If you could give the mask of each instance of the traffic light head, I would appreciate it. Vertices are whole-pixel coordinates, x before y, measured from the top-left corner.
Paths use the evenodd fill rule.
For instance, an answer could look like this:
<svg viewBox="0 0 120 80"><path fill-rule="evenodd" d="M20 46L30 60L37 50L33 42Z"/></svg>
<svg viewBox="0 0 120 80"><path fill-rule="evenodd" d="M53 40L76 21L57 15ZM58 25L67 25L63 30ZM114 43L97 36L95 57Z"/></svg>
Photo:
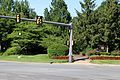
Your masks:
<svg viewBox="0 0 120 80"><path fill-rule="evenodd" d="M43 16L36 16L36 23L37 25L41 25L43 22Z"/></svg>
<svg viewBox="0 0 120 80"><path fill-rule="evenodd" d="M21 18L20 14L17 14L16 17L16 22L19 23L20 23Z"/></svg>

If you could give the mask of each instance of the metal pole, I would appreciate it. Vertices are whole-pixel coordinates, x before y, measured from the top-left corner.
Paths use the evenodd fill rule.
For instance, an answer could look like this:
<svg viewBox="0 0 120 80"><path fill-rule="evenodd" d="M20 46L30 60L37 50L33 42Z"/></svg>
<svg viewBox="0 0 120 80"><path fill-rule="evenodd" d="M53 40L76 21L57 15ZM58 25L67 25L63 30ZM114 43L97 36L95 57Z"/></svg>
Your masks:
<svg viewBox="0 0 120 80"><path fill-rule="evenodd" d="M43 23L52 24L62 26L64 26L67 27L65 26L70 27L71 25L72 24L68 24L57 22L47 21L43 21Z"/></svg>
<svg viewBox="0 0 120 80"><path fill-rule="evenodd" d="M72 41L73 29L72 23L71 22L70 31L70 39L69 52L69 63L72 63Z"/></svg>

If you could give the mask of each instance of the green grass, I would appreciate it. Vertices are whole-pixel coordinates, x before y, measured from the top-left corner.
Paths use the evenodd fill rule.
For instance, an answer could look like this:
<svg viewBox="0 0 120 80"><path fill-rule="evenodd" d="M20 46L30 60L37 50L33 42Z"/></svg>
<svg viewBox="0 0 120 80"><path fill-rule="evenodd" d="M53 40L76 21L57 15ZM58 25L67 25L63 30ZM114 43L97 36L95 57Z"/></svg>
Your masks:
<svg viewBox="0 0 120 80"><path fill-rule="evenodd" d="M68 61L66 60L60 60L54 59L50 59L47 54L43 54L39 55L35 55L31 56L33 55L29 55L25 56L27 55L22 55L21 58L18 58L18 55L4 56L0 56L0 60L8 61L12 61L25 62L34 62L47 63L53 62L56 63L65 63Z"/></svg>
<svg viewBox="0 0 120 80"><path fill-rule="evenodd" d="M91 63L98 64L115 64L120 65L120 60L92 60Z"/></svg>

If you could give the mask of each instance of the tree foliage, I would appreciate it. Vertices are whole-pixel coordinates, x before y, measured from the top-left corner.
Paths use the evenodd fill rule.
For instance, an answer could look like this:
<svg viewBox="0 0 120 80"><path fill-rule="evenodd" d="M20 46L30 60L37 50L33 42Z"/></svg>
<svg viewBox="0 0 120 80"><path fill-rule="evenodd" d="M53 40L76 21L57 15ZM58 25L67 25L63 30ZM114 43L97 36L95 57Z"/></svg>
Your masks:
<svg viewBox="0 0 120 80"><path fill-rule="evenodd" d="M45 20L50 21L60 22L65 23L70 23L71 19L71 16L67 9L67 6L65 2L63 1L65 0L52 0L50 8L50 10L49 10L46 8L44 12L44 14ZM69 35L68 28L67 30L64 26L50 25L45 25L45 27L46 31L44 32L47 36L42 39L43 41L42 40L42 45L46 47L47 49L51 44L55 44L57 43L61 44L65 44L69 37Z"/></svg>
<svg viewBox="0 0 120 80"><path fill-rule="evenodd" d="M19 39L17 34L20 30L22 31L20 27L22 26L22 29L26 29L26 25L23 25L27 23L25 21L24 24L19 25L18 23L19 26L17 26L15 20L9 19L0 19L0 23L1 21L0 26L0 46L2 51L6 51L5 50L9 48L7 47L15 47L13 46L12 46L14 41L18 38ZM0 0L0 15L14 16L19 13L19 15L20 13L22 17L30 18L34 18L36 14L34 10L32 8L31 9L27 0L17 1L19 0L13 1L15 0ZM16 49L14 48L10 48L10 50ZM25 35L26 36L21 36L24 38L27 36ZM26 42L27 44L27 39ZM16 43L18 44L17 41ZM32 37L31 38L32 40ZM25 44L24 45L25 47Z"/></svg>
<svg viewBox="0 0 120 80"><path fill-rule="evenodd" d="M74 37L76 41L76 44L74 45L75 49L79 52L86 49L88 47L90 47L94 49L94 48L98 48L100 46L98 45L103 45L108 47L109 49L109 51L115 50L119 50L120 48L120 35L119 37L120 33L120 28L119 24L120 18L120 7L118 1L119 0L107 0L103 2L102 1L101 7L100 5L97 9L93 9L95 8L95 0L85 0L82 2L80 2L82 9L82 13L81 13L77 11L78 16L73 19L74 24L75 28Z"/></svg>

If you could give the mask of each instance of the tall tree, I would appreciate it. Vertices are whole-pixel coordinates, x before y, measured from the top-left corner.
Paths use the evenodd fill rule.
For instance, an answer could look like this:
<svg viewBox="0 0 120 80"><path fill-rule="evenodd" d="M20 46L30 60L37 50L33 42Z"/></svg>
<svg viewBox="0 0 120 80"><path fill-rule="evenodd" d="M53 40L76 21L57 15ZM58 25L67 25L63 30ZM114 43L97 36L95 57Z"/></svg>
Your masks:
<svg viewBox="0 0 120 80"><path fill-rule="evenodd" d="M15 14L19 14L17 13L21 14L22 17L31 18L35 18L36 13L35 13L34 9L30 8L29 4L30 3L26 0L19 1L17 0L14 2L14 6L13 10Z"/></svg>
<svg viewBox="0 0 120 80"><path fill-rule="evenodd" d="M11 0L0 0L0 14L3 15L15 16L16 14L20 13L22 17L33 18L37 15L36 14L34 10L35 9L30 8L29 4L27 0L18 1L18 0L15 1ZM2 51L4 48L5 50L9 47L13 47L11 43L12 42L14 42L17 36L9 37L7 36L12 35L16 32L17 32L16 29L17 29L19 33L20 29L21 31L20 26L21 25L17 26L15 20L11 19L0 19L0 23L1 21L0 26L0 47L2 47ZM27 23L25 21L23 25L22 23L21 26L22 26ZM23 28L24 29L26 29L25 25ZM15 39L12 38L15 37ZM28 32L30 31L29 29ZM24 43L23 45L25 46ZM27 44L27 41L26 42Z"/></svg>
<svg viewBox="0 0 120 80"><path fill-rule="evenodd" d="M21 52L15 52L19 54L24 54L25 56L25 54L29 55L32 54L32 55L40 53L39 52L40 50L42 55L43 50L40 49L44 49L40 46L39 47L41 37L43 36L41 32L41 30L37 25L36 27L34 23L27 22L23 22L17 25L17 26L12 33L7 36L7 38L12 39L11 43L11 47L16 47L20 49L19 51Z"/></svg>
<svg viewBox="0 0 120 80"><path fill-rule="evenodd" d="M118 2L118 0L106 0L106 1L102 3L102 4L98 9L98 13L99 17L98 22L99 31L98 29L99 35L98 33L100 40L98 41L102 43L100 44L104 44L108 46L107 47L111 48L109 50L112 50L120 48L119 42L120 42L119 36L120 34L119 30L120 30L119 22L120 12L120 8ZM107 51L108 52L108 48Z"/></svg>
<svg viewBox="0 0 120 80"><path fill-rule="evenodd" d="M50 11L48 11L47 7L44 12L44 14L45 20L58 22L69 23L70 23L71 19L70 13L68 12L66 2L65 4L64 0L52 0L51 4ZM58 40L60 43L60 45L63 40L63 43L62 44L65 44L66 40L67 42L68 36L68 30L65 29L64 26L60 27L60 26L46 25L47 30L48 29L47 33L45 32L48 36L48 37L47 36L48 39L49 41L53 41L52 39L56 41L58 41L56 39L60 39ZM51 40L48 38L52 38ZM47 39L42 39L45 40ZM55 42L51 42L53 43Z"/></svg>
<svg viewBox="0 0 120 80"><path fill-rule="evenodd" d="M14 28L14 25L15 21L14 20L4 19L0 19L0 46L2 50L5 49L9 46L9 41L10 40L6 39L8 33L9 35L11 33L13 28ZM0 15L12 15L13 8L14 4L14 1L12 0L0 0Z"/></svg>
<svg viewBox="0 0 120 80"><path fill-rule="evenodd" d="M78 16L73 19L73 22L75 23L74 26L75 26L74 30L75 28L74 33L74 38L76 41L75 46L74 44L75 49L78 49L75 51L79 51L78 52L87 48L87 47L91 47L90 42L91 37L91 33L92 29L91 31L92 28L91 28L94 23L95 23L95 21L94 17L95 19L94 14L95 4L95 0L83 0L83 2L80 2L81 7L82 9L82 13L76 10Z"/></svg>

